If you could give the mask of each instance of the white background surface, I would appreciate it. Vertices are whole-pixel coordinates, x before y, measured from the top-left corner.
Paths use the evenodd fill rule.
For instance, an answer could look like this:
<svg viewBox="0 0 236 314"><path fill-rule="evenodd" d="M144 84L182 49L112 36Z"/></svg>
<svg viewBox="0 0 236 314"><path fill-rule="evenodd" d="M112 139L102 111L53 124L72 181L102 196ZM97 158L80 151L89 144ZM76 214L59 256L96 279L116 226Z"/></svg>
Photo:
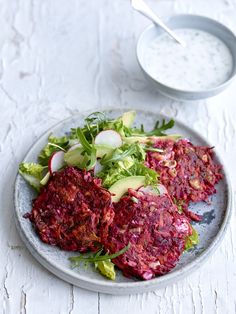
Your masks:
<svg viewBox="0 0 236 314"><path fill-rule="evenodd" d="M0 153L1 157L0 182L0 311L7 314L24 313L36 314L47 313L95 314L118 313L188 313L236 313L236 218L234 212L230 228L221 246L203 267L187 278L163 289L141 295L121 296L112 296L89 292L66 283L52 275L38 264L27 251L16 232L13 217L13 187L18 164L34 141L48 128L57 122L79 111L98 105L105 106L145 106L177 118L203 133L218 148L230 172L235 194L236 178L235 166L236 152L236 83L222 94L209 100L195 103L182 103L162 97L151 88L139 69L135 55L135 45L138 35L149 22L137 13L131 11L129 0L0 0ZM148 2L163 18L175 13L196 13L209 16L223 22L236 32L236 0L230 0L149 0Z"/></svg>

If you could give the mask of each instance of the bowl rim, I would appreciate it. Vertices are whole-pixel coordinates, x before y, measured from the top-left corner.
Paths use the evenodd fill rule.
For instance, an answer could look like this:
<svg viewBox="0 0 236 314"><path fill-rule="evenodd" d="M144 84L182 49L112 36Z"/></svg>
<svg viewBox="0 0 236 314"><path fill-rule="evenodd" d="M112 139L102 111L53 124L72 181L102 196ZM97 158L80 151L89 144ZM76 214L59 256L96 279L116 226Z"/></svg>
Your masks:
<svg viewBox="0 0 236 314"><path fill-rule="evenodd" d="M222 241L229 225L233 209L233 194L231 181L226 167L217 150L215 148L214 151L219 163L223 166L223 170L227 189L227 203L225 211L225 214L220 227L216 235L207 248L207 249L200 253L195 259L179 269L158 277L145 281L140 280L131 282L112 282L108 280L104 283L98 279L92 279L76 272L71 268L66 269L62 266L55 263L47 257L41 255L32 243L30 242L25 230L21 227L19 218L20 214L19 195L18 196L19 188L20 175L17 173L14 186L14 216L17 229L24 243L30 252L39 263L56 276L68 282L85 289L92 291L101 292L109 294L126 294L139 293L153 290L164 287L194 272L200 266L211 256ZM119 110L123 112L129 110L135 110L148 114L154 114L158 115L162 118L168 119L171 117L153 110L142 109L138 107L128 108L122 107L118 109L114 107L95 107L89 110L84 111L60 121L49 128L39 136L38 140L29 148L22 162L27 161L28 157L32 151L36 149L38 142L51 132L55 131L56 132L65 124L77 116L80 120L85 115L97 110L101 110L106 112ZM186 124L175 118L175 120L179 126L184 128L188 131L193 132L198 136L201 141L207 145L212 146L198 131L194 130Z"/></svg>
<svg viewBox="0 0 236 314"><path fill-rule="evenodd" d="M224 89L236 79L236 58L224 40L210 32L209 33L214 36L221 40L226 45L230 52L232 56L233 60L233 66L232 71L228 79L220 84L214 87L208 89L198 90L187 90L175 88L169 85L165 84L158 80L153 77L150 73L146 71L141 61L140 52L142 45L141 43L146 34L150 29L155 28L159 28L159 26L152 23L143 30L139 36L136 46L136 57L139 65L146 75L163 88L167 89L170 91L177 93L181 93L186 95L190 95L197 96L201 94L210 94L214 95L216 91L219 92ZM166 22L168 24L172 20L180 18L189 18L189 17L198 19L208 21L208 23L214 24L218 27L222 28L232 36L233 36L236 42L236 34L229 28L223 24L212 18L207 17L207 16L191 14L174 14L169 17Z"/></svg>

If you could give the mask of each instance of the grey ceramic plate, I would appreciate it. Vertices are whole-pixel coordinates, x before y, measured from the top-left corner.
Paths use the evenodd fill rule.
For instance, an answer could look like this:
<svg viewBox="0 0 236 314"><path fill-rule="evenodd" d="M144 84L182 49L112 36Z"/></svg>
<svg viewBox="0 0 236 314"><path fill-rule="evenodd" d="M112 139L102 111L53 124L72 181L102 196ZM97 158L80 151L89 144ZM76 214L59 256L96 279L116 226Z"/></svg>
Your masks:
<svg viewBox="0 0 236 314"><path fill-rule="evenodd" d="M15 215L17 227L21 236L27 247L34 257L46 268L54 274L66 281L83 288L96 291L112 294L119 294L138 293L153 290L174 282L197 269L214 251L223 237L229 222L231 210L232 196L227 174L224 172L224 179L217 185L217 193L211 199L211 205L203 203L196 204L191 207L193 211L203 215L203 221L195 225L200 235L200 244L193 250L183 254L176 268L169 273L161 277L147 281L140 281L136 279L129 279L123 276L121 272L117 271L117 278L115 282L110 281L103 277L92 268L81 268L72 270L67 258L73 254L45 244L41 242L33 229L29 220L23 218L24 213L31 211L31 204L32 200L36 195L24 180L18 175L16 179L15 188ZM63 121L45 133L32 147L26 156L24 161L35 161L39 152L45 144L49 133L52 132L57 135L62 135L71 128L83 124L83 120L88 112ZM176 121L176 125L173 131L179 133L188 138L196 144L205 145L209 145L201 136L186 126ZM142 111L138 111L136 122L139 126L142 122L147 129L151 126L158 120L165 118L161 115L150 112ZM123 112L120 110L107 110L107 114L112 117L117 117ZM217 155L216 157L217 161L222 163Z"/></svg>

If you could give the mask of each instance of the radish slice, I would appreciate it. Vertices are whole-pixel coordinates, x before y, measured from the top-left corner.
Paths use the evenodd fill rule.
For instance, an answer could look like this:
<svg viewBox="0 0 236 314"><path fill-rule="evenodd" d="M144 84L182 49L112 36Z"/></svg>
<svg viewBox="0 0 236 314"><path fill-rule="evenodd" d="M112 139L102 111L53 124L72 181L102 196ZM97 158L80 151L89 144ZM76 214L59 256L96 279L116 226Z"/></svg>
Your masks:
<svg viewBox="0 0 236 314"><path fill-rule="evenodd" d="M96 137L95 140L95 144L104 145L108 145L113 148L117 148L121 146L122 145L122 141L121 137L119 133L113 130L103 130L105 131L101 131Z"/></svg>
<svg viewBox="0 0 236 314"><path fill-rule="evenodd" d="M77 148L83 146L79 143L72 145L67 152L71 151Z"/></svg>
<svg viewBox="0 0 236 314"><path fill-rule="evenodd" d="M54 153L49 160L48 169L49 167L50 174L52 174L54 172L59 170L64 164L64 157L65 153L62 151L58 151Z"/></svg>
<svg viewBox="0 0 236 314"><path fill-rule="evenodd" d="M101 170L102 172L103 167L99 161L97 160L96 164L94 168L94 174L96 177L96 174L100 172Z"/></svg>
<svg viewBox="0 0 236 314"><path fill-rule="evenodd" d="M161 195L166 194L168 194L167 189L165 188L166 187L160 184L157 185L157 190L153 189L154 188L150 186L142 187L138 190L142 192L144 193L155 194Z"/></svg>

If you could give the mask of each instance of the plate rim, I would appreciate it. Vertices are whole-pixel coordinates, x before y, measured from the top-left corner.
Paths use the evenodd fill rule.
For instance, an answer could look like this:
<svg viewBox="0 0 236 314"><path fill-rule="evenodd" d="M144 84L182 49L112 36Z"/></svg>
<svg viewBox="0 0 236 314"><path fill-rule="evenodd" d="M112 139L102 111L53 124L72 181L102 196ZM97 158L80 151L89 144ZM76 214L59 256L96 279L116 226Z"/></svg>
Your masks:
<svg viewBox="0 0 236 314"><path fill-rule="evenodd" d="M225 177L227 192L227 203L225 211L225 214L218 232L209 245L206 250L199 254L195 259L179 269L156 278L146 281L122 282L118 282L112 281L102 282L98 279L91 279L77 273L68 268L62 267L55 264L40 254L34 246L29 240L24 230L21 226L19 219L19 213L18 194L19 192L18 187L20 176L17 172L14 187L14 216L16 226L21 238L29 251L40 264L52 273L63 280L77 286L91 291L107 293L108 294L128 294L152 291L166 286L181 279L192 273L197 269L202 266L205 261L214 253L223 239L230 222L233 209L233 197L231 180L226 166L216 148L214 148L215 155L222 166ZM71 115L50 127L38 137L37 141L29 148L22 161L25 161L31 153L36 147L39 140L46 135L52 132L60 126L68 122L78 116L79 120L85 115L99 110L105 112L114 111L118 112L122 111L135 110L150 115L159 115L161 118L168 119L172 118L155 110L132 107L124 107L116 108L108 106L110 107L95 107L85 111L78 112L73 116ZM201 141L211 146L208 140L197 131L175 118L173 119L188 132L189 131L197 135Z"/></svg>

